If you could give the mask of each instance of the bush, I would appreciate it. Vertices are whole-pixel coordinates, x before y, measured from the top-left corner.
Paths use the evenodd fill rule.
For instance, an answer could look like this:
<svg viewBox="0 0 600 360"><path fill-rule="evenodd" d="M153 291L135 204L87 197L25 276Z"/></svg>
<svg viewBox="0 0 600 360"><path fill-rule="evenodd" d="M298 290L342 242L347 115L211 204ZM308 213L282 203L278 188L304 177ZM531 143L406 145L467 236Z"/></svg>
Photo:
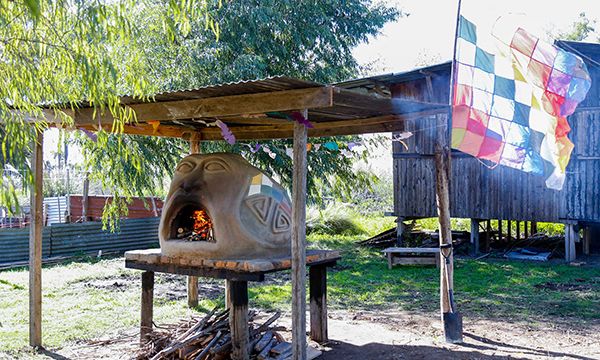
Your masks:
<svg viewBox="0 0 600 360"><path fill-rule="evenodd" d="M365 231L355 220L357 214L350 208L343 204L333 203L322 209L314 207L309 208L307 212L306 227L307 225L307 234L343 235L361 235L365 233Z"/></svg>

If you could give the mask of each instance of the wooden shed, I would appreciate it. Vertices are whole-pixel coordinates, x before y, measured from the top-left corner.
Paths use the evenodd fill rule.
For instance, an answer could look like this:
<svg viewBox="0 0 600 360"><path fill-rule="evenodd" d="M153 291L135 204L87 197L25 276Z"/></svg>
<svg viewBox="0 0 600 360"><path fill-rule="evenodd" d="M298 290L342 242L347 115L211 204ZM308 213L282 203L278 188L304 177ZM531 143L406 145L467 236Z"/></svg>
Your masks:
<svg viewBox="0 0 600 360"><path fill-rule="evenodd" d="M600 45L580 42L557 41L556 45L566 50L580 55L586 63L592 78L592 86L586 98L568 119L572 129L569 135L575 146L567 171L566 181L563 190L557 191L546 188L544 178L502 166L491 169L478 159L455 150L452 151L452 170L450 200L452 217L473 219L475 225L481 220L493 219L526 222L544 222L565 223L567 227L567 241L577 241L579 229L584 228L584 252L588 249L591 236L590 227L595 224L600 224ZM434 147L440 128L447 128L449 109L440 109L438 114L419 119L405 121L404 131L410 131L414 135L404 141L406 147L400 142L393 142L394 213L400 220L432 217L436 216L435 178ZM439 104L449 104L451 61L418 69L402 73L379 76L344 83L343 87L360 88L376 92L389 92L393 98L406 99ZM574 260L574 252L569 255L569 249L575 244L567 244L567 260ZM447 137L449 132L441 132Z"/></svg>

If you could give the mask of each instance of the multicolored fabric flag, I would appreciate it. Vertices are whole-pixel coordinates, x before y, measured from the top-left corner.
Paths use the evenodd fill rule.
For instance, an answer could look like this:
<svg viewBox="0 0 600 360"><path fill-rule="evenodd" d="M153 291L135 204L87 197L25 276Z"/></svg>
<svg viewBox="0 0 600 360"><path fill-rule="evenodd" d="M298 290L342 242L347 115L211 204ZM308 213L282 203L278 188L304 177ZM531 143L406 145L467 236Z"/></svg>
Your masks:
<svg viewBox="0 0 600 360"><path fill-rule="evenodd" d="M584 62L577 56L541 40L520 27L497 22L492 33L484 34L478 31L477 26L463 16L459 16L455 54L452 108L452 147L481 159L486 159L498 164L545 176L547 187L561 190L565 179L565 171L573 146L567 135L570 130L566 117L574 112L575 108L585 97L591 85L591 80Z"/></svg>

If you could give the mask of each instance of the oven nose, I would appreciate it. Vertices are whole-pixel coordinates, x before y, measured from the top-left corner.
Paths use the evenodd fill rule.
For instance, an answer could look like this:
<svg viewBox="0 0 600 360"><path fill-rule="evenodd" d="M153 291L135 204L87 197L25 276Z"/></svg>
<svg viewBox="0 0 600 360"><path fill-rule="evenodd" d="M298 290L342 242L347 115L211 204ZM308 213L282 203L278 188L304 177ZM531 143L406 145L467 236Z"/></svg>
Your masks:
<svg viewBox="0 0 600 360"><path fill-rule="evenodd" d="M180 185L180 189L187 193L191 193L198 190L202 189L202 185L201 182L192 180L193 181L184 180Z"/></svg>

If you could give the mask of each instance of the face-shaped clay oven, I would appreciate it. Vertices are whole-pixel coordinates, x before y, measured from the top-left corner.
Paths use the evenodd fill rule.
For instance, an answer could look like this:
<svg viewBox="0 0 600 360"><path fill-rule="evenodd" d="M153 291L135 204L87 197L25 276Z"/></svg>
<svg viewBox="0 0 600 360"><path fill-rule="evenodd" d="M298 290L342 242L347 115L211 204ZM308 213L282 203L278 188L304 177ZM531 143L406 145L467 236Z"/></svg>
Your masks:
<svg viewBox="0 0 600 360"><path fill-rule="evenodd" d="M239 155L227 153L188 155L177 166L164 206L159 228L159 236L161 251L164 255L180 257L200 257L210 259L242 259L265 258L290 255L291 223L291 202L285 190L271 178L249 163ZM192 242L189 238L181 239L181 234L191 227L189 223L199 209L206 212L212 224L211 236L205 239L196 237Z"/></svg>

